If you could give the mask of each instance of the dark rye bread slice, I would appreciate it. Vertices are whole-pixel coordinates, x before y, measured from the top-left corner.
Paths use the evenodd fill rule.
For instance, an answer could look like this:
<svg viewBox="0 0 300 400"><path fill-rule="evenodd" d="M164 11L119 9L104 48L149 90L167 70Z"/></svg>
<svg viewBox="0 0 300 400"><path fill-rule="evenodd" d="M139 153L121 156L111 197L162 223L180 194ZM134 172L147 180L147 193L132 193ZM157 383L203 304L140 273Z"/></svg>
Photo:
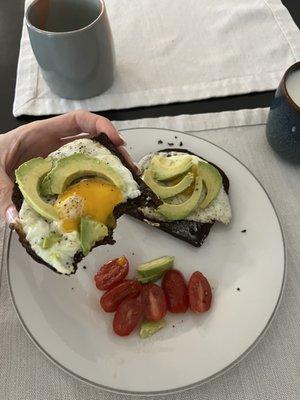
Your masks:
<svg viewBox="0 0 300 400"><path fill-rule="evenodd" d="M215 222L203 223L195 221L182 220L174 221L166 222L168 221L160 221L154 218L150 218L144 215L141 210L136 208L128 211L128 214L135 218L140 220L167 233L196 247L200 247L203 243L207 237L211 229ZM229 191L229 180L224 171L214 164L210 162L208 162L212 165L219 171L222 177L224 190L228 195ZM179 152L197 156L201 158L206 161L203 157L201 157L190 151L180 148L169 149L160 150L159 152Z"/></svg>
<svg viewBox="0 0 300 400"><path fill-rule="evenodd" d="M132 173L134 180L138 183L141 194L138 198L126 200L128 202L119 204L114 210L114 216L117 220L122 215L135 209L141 206L150 205L158 206L161 202L140 177L118 149L104 133L102 133L97 137L93 138L94 141L99 143L108 149L113 154L118 157L124 166ZM16 231L19 237L19 241L33 259L39 263L43 264L52 270L58 273L55 268L38 256L32 248L29 242L27 241L25 232L24 232L20 223L16 222L15 224L11 224L10 228ZM24 198L17 184L14 184L12 199L18 211L21 209ZM102 240L96 243L93 248L108 244L113 245L115 242L113 238L113 229L109 227L109 235ZM83 252L79 251L74 255L73 264L74 270L71 274L76 272L78 263L84 258Z"/></svg>

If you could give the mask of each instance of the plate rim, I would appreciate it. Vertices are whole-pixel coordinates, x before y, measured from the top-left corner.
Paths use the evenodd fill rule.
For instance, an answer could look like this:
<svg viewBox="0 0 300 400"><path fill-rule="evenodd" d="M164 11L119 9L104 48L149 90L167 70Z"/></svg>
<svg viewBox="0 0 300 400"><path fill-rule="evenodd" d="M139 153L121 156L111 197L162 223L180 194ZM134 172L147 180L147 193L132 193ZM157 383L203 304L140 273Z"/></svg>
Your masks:
<svg viewBox="0 0 300 400"><path fill-rule="evenodd" d="M207 142L213 146L225 152L243 166L252 176L264 192L268 199L273 209L279 225L283 246L284 263L283 268L283 275L280 290L277 301L271 314L266 324L263 329L251 345L238 357L231 363L216 373L206 378L186 386L182 386L177 388L157 391L132 391L117 389L94 382L77 374L61 364L50 355L37 340L32 334L24 321L16 303L11 284L10 269L9 265L10 245L12 238L13 231L10 232L6 247L6 269L9 291L11 299L19 320L25 332L32 342L48 360L72 377L95 388L111 393L135 396L144 396L148 397L153 396L177 394L189 390L193 389L211 381L221 376L241 362L256 346L265 335L273 320L277 312L282 299L287 273L287 250L285 237L281 221L274 205L268 193L257 177L254 174L245 164L227 150L209 140L199 137L192 133L165 128L149 127L135 127L118 130L121 132L135 130L153 130L173 132L193 137L200 140Z"/></svg>

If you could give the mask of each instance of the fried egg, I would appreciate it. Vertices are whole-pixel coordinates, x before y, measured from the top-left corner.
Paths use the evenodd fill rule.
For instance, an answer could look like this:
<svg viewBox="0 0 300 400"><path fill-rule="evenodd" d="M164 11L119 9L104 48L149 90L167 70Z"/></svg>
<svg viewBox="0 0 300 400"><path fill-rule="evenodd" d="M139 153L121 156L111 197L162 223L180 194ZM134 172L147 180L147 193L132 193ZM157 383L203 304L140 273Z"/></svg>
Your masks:
<svg viewBox="0 0 300 400"><path fill-rule="evenodd" d="M225 191L223 186L216 198L204 209L200 208L201 199L198 206L184 219L186 220L204 223L208 223L216 221L226 224L230 223L232 216L231 207L228 194ZM166 218L154 208L148 207L144 207L140 209L146 217L160 221L166 221ZM149 167L152 158L154 155L153 153L147 155L140 160L139 165L142 172ZM187 200L190 194L189 192L185 194L179 194L172 199L168 199L168 203L178 204ZM182 152L171 151L169 152L161 152L155 153L165 157L176 155L180 156L186 154ZM207 163L207 161L195 155L191 155L192 161L195 166L199 161Z"/></svg>
<svg viewBox="0 0 300 400"><path fill-rule="evenodd" d="M74 256L81 248L78 230L81 216L89 216L94 220L102 223L109 227L115 228L115 222L113 216L114 209L118 204L137 197L141 194L137 183L130 172L122 163L120 159L100 144L89 139L79 139L65 145L48 156L53 162L76 153L82 153L106 162L122 179L124 183L124 189L120 189L104 179L91 177L82 179L68 187L60 196L44 199L53 205L59 217L58 221L48 221L30 207L24 199L19 215L21 225L32 248L38 256L51 265L60 273L69 274L74 271L73 262ZM59 236L59 240L49 248L43 248L42 243L51 233Z"/></svg>

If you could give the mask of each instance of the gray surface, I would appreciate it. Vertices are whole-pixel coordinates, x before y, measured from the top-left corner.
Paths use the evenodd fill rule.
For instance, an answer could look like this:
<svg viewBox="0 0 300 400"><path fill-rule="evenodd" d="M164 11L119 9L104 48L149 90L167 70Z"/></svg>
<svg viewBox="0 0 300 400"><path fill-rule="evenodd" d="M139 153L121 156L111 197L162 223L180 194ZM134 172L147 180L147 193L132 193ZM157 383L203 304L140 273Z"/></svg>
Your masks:
<svg viewBox="0 0 300 400"><path fill-rule="evenodd" d="M154 124L166 128L177 128L195 131L198 125L198 135L217 144L233 154L246 164L262 183L270 196L281 220L286 240L288 264L286 285L281 305L271 326L264 337L254 350L238 365L221 377L196 389L170 397L175 400L179 399L228 400L295 400L300 398L300 344L299 339L300 317L300 250L298 234L300 227L299 201L300 197L300 166L293 166L281 160L270 150L265 137L265 125L259 123L264 121L266 116L264 111L258 110L216 115L188 116L147 121L135 121L118 124L119 128L124 127L150 126ZM120 399L124 396L105 393L77 381L53 365L35 348L26 335L18 321L9 296L5 274L3 273L0 299L0 398L5 400L42 399L90 400L95 399ZM257 124L250 126L237 126L251 123Z"/></svg>

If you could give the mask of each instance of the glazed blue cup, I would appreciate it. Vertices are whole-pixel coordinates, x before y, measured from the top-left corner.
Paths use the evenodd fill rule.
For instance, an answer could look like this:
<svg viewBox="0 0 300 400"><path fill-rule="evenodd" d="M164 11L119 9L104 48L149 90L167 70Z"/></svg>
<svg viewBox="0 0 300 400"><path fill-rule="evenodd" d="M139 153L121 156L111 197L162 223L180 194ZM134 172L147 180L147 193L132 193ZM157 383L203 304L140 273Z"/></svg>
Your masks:
<svg viewBox="0 0 300 400"><path fill-rule="evenodd" d="M267 123L266 131L267 139L271 147L283 158L291 162L300 163L300 108L291 98L288 93L286 85L287 79L292 72L300 69L300 62L298 62L291 66L285 73L276 92L275 97L270 107Z"/></svg>
<svg viewBox="0 0 300 400"><path fill-rule="evenodd" d="M114 71L114 44L105 5L103 0L34 0L27 10L25 16L28 31L32 48L46 83L52 91L60 97L77 100L92 97L100 94L107 90L113 83Z"/></svg>

